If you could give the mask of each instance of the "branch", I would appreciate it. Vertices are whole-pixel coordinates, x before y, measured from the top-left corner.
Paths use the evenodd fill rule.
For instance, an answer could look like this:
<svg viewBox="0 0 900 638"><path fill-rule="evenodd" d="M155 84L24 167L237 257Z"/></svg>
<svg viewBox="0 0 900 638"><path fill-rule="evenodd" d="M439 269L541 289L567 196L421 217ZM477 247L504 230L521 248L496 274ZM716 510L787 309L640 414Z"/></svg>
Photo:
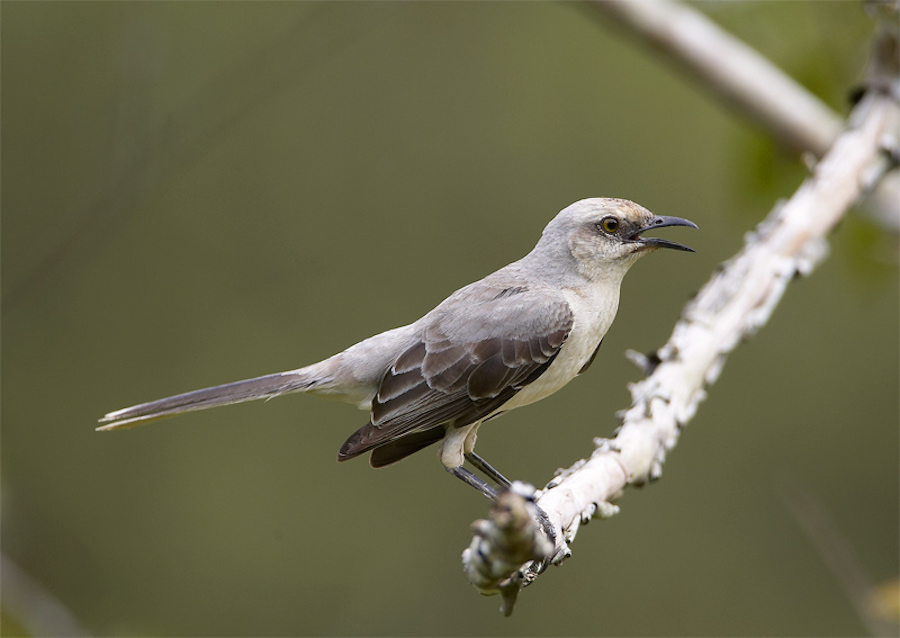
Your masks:
<svg viewBox="0 0 900 638"><path fill-rule="evenodd" d="M537 505L545 511L558 534L553 562L558 563L570 554L566 544L574 539L580 524L596 514L611 515L618 510L609 502L619 496L626 486L642 484L660 477L666 453L676 445L682 427L691 420L706 395L706 388L718 378L728 354L767 322L794 276L809 274L829 251L825 237L853 204L898 163L897 141L887 136L898 110L893 95L900 89L896 76L889 91L870 91L858 102L843 133L790 200L779 204L747 239L743 250L723 265L685 308L667 344L651 356L631 355L645 367L648 377L630 387L633 406L622 414L623 422L612 439L595 439L596 449L590 458L559 472L537 499ZM464 563L471 580L480 567L464 556Z"/></svg>
<svg viewBox="0 0 900 638"><path fill-rule="evenodd" d="M490 520L479 520L472 524L475 535L470 545L463 553L463 562L469 582L484 595L502 594L501 612L507 616L511 614L519 590L531 582L546 566L554 551L554 545L535 522L538 515L534 501L535 489L531 486L515 480L508 491L502 492L490 512Z"/></svg>
<svg viewBox="0 0 900 638"><path fill-rule="evenodd" d="M645 42L736 111L768 132L780 144L798 155L809 154L820 160L832 145L842 129L842 118L814 95L783 72L755 50L721 28L696 9L668 0L639 1L627 0L591 0L590 5L613 21L625 31ZM867 199L865 211L882 227L895 233L900 231L900 217L895 203L900 199L900 174L893 174ZM893 69L872 69L869 73L871 81L878 81L883 71L893 74ZM896 51L891 55L874 56L874 60L896 60ZM896 14L882 17L886 25L896 20Z"/></svg>

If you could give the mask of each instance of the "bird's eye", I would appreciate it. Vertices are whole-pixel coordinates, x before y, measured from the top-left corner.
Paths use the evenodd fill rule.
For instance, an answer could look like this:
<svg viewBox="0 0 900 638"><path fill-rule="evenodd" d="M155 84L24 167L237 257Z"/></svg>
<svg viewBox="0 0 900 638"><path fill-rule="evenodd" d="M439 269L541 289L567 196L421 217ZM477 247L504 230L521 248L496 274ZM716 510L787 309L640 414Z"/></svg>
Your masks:
<svg viewBox="0 0 900 638"><path fill-rule="evenodd" d="M608 233L614 233L618 230L619 226L619 222L617 218L611 216L605 218L601 220L600 225L603 230Z"/></svg>

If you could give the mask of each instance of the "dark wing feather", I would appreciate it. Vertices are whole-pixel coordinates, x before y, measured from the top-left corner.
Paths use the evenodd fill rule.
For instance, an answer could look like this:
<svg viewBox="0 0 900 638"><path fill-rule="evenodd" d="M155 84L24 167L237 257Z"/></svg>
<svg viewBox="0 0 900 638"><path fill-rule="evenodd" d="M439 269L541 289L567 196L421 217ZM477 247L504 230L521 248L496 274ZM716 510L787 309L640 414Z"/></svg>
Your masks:
<svg viewBox="0 0 900 638"><path fill-rule="evenodd" d="M464 296L458 292L426 317L420 340L399 355L394 364L385 372L373 402L371 420L346 441L338 454L341 461L394 442L384 452L373 456L373 464L381 465L392 462L442 438L444 425L464 426L485 418L509 400L523 387L537 379L552 363L572 328L573 315L565 300L546 289L533 290L523 286L500 289L482 285L483 290L471 290ZM440 428L437 432L421 433Z"/></svg>

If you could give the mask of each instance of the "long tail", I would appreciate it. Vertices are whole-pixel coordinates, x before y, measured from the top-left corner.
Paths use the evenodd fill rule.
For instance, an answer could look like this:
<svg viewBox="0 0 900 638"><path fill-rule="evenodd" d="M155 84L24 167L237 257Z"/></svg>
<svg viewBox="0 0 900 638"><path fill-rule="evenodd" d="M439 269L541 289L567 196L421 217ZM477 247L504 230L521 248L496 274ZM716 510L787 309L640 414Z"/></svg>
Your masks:
<svg viewBox="0 0 900 638"><path fill-rule="evenodd" d="M254 400L271 398L282 394L312 389L322 383L323 379L312 373L311 367L291 371L267 375L185 393L110 412L98 421L105 424L95 429L102 431L133 427L158 419L183 413Z"/></svg>

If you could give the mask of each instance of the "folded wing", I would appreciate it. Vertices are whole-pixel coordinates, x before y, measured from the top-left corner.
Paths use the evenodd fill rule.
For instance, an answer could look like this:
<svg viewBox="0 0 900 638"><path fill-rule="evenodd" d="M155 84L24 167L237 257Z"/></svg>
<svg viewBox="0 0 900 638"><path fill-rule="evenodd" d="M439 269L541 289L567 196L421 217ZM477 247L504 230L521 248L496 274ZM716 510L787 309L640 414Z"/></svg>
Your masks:
<svg viewBox="0 0 900 638"><path fill-rule="evenodd" d="M400 354L384 374L372 404L371 421L346 440L339 453L338 460L345 460L373 450L372 465L378 467L395 461L441 439L449 426L460 427L474 423L495 413L521 389L536 380L550 366L571 331L574 317L568 303L554 291L523 286L499 287L480 282L479 289L464 289L451 297L423 319L420 339Z"/></svg>

